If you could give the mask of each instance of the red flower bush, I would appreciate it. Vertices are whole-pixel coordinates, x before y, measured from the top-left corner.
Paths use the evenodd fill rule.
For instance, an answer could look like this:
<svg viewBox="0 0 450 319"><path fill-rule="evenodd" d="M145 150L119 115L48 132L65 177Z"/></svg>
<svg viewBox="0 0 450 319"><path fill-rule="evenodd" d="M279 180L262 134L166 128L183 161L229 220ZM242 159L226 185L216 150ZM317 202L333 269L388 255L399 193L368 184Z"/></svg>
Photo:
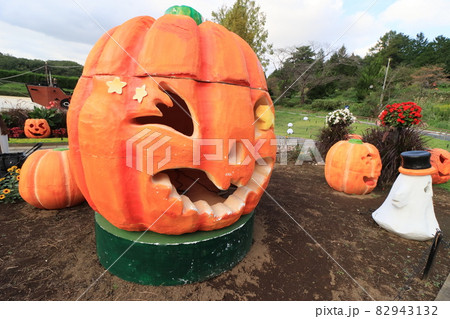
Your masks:
<svg viewBox="0 0 450 319"><path fill-rule="evenodd" d="M422 115L421 114L422 108L413 102L405 102L401 103L396 103L391 105L387 105L384 110L380 114L378 118L381 122L381 125L385 126L400 127L408 127L419 124L421 120Z"/></svg>
<svg viewBox="0 0 450 319"><path fill-rule="evenodd" d="M62 128L58 129L52 130L52 135L55 137L67 137L67 130L65 128Z"/></svg>
<svg viewBox="0 0 450 319"><path fill-rule="evenodd" d="M13 127L9 129L8 130L8 137L13 138L18 138L23 137L24 133L24 130L22 128L18 127Z"/></svg>

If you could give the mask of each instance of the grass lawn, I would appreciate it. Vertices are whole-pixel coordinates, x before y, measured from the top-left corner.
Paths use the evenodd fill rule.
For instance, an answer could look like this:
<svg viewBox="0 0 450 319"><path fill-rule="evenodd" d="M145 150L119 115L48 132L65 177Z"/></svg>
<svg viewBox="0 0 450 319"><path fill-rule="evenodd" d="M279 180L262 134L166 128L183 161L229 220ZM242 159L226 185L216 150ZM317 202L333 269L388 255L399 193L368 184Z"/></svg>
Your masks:
<svg viewBox="0 0 450 319"><path fill-rule="evenodd" d="M318 134L320 129L325 126L325 117L328 112L323 112L309 113L303 110L290 108L277 108L275 118L275 131L276 135L287 136L286 132L288 128L287 123L292 123L293 124L292 128L294 132L291 136L296 137L315 139ZM362 134L366 129L371 127L371 125L360 123L354 123L352 126L355 134ZM304 116L308 118L308 120L304 120Z"/></svg>
<svg viewBox="0 0 450 319"><path fill-rule="evenodd" d="M34 138L10 138L9 140L9 144L27 144L46 143L64 144L68 143L68 139L67 137L65 138L44 138L40 139Z"/></svg>
<svg viewBox="0 0 450 319"><path fill-rule="evenodd" d="M304 110L297 108L290 108L276 107L275 124L275 131L276 135L287 136L288 122L293 124L292 128L294 132L291 136L312 139L316 139L321 128L325 126L325 117L328 112L313 112ZM427 143L430 148L440 148L450 150L450 141L441 140L436 138L426 137ZM366 129L374 127L371 125L363 123L358 123L358 121L352 125L353 133L362 135ZM308 117L308 120L303 120L304 117ZM367 119L363 119L362 122L367 122Z"/></svg>
<svg viewBox="0 0 450 319"><path fill-rule="evenodd" d="M446 190L450 192L450 181L445 182L447 183L439 184L435 185L435 186Z"/></svg>

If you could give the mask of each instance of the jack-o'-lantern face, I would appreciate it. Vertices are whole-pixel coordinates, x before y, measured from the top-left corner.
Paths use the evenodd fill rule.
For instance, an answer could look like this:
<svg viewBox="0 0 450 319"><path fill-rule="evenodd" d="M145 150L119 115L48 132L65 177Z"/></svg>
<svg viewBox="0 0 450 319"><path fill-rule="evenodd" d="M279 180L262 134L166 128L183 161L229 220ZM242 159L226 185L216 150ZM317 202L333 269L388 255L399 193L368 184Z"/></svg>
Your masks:
<svg viewBox="0 0 450 319"><path fill-rule="evenodd" d="M233 223L243 214L249 213L255 208L269 181L276 154L275 136L273 131L274 111L267 89L264 74L255 54L243 40L221 26L211 22L196 23L191 17L167 14L157 20L150 17L135 18L112 30L98 41L87 59L83 73L74 92L68 115L68 125L71 160L74 164L77 183L90 205L114 225L125 230L150 230L161 233L174 234L222 228Z"/></svg>
<svg viewBox="0 0 450 319"><path fill-rule="evenodd" d="M380 156L376 147L368 143L364 143L358 139L351 139L344 141L339 141L331 147L326 156L325 165L325 175L327 183L334 189L349 194L357 194L361 195L370 193L376 187L378 179L381 173L382 164Z"/></svg>
<svg viewBox="0 0 450 319"><path fill-rule="evenodd" d="M47 121L48 120L42 119L27 119L25 122L24 128L24 132L27 138L45 138L51 135L51 130Z"/></svg>

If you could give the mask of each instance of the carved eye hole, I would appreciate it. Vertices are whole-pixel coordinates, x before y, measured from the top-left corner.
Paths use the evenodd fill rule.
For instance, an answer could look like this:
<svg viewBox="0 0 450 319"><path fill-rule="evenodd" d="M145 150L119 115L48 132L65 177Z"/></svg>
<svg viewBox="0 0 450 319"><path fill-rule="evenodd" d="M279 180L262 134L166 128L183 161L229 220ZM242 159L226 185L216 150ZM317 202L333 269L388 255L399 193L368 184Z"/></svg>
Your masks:
<svg viewBox="0 0 450 319"><path fill-rule="evenodd" d="M32 128L34 127L34 124L31 124L29 125L31 129Z"/></svg>
<svg viewBox="0 0 450 319"><path fill-rule="evenodd" d="M40 123L38 126L43 129L44 129L44 123Z"/></svg>
<svg viewBox="0 0 450 319"><path fill-rule="evenodd" d="M162 103L157 104L156 106L161 112L163 116L143 116L134 118L133 121L134 124L142 125L151 124L160 124L168 126L183 134L191 137L194 131L194 127L192 117L188 107L186 103L180 96L174 93L166 91L167 94L170 98L172 100L173 106L170 107Z"/></svg>

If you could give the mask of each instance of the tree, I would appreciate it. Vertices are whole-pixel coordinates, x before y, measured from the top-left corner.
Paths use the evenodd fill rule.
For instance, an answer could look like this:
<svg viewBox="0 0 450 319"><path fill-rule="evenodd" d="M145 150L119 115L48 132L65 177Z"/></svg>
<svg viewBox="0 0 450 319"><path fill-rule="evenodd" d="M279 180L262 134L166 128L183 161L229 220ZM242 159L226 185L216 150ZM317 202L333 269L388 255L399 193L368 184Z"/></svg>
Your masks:
<svg viewBox="0 0 450 319"><path fill-rule="evenodd" d="M269 61L266 54L272 54L272 44L267 43L268 33L265 29L266 17L264 13L260 11L260 7L256 5L255 1L247 0L236 0L232 7L223 6L216 12L212 12L213 21L217 22L238 35L246 41L252 48L260 60L263 67L267 67Z"/></svg>
<svg viewBox="0 0 450 319"><path fill-rule="evenodd" d="M390 57L392 59L391 66L394 67L404 62L409 64L413 58L410 53L414 51L413 41L406 35L402 33L398 33L394 31L389 31L381 37L375 46L369 50L373 56L381 58L381 64L385 65Z"/></svg>

